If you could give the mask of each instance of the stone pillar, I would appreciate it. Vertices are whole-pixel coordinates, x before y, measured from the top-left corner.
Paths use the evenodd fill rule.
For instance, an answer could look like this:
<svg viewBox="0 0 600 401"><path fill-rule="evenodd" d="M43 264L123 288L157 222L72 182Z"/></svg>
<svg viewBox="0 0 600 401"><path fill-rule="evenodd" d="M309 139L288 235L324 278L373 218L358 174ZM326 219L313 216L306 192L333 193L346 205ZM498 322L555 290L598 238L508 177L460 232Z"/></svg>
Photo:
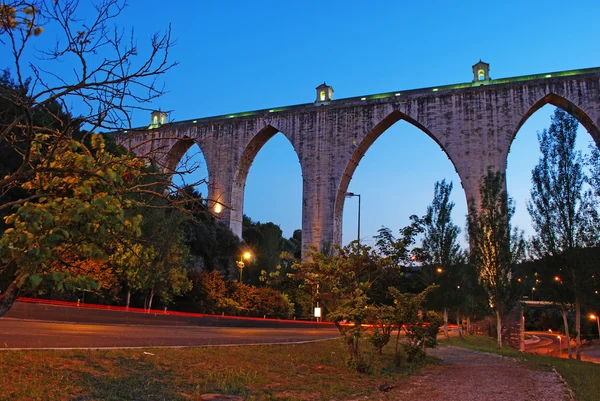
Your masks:
<svg viewBox="0 0 600 401"><path fill-rule="evenodd" d="M335 193L328 185L335 178L330 175L320 171L310 169L304 173L303 182L302 225L302 254L304 259L312 246L320 250L325 250L332 249L334 244L334 215Z"/></svg>

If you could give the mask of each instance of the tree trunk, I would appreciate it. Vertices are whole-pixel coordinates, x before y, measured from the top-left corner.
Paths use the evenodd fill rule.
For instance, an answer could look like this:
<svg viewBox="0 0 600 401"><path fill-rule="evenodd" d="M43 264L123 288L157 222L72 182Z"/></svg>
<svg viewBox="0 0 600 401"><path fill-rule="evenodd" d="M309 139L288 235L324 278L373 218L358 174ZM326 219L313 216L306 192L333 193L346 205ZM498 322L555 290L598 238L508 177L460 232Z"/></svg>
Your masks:
<svg viewBox="0 0 600 401"><path fill-rule="evenodd" d="M147 310L150 311L152 306L152 303L154 295L154 290L153 287L150 291L150 295L149 299L148 306Z"/></svg>
<svg viewBox="0 0 600 401"><path fill-rule="evenodd" d="M448 327L448 313L447 308L444 308L443 318L444 320L444 335L446 340L449 340Z"/></svg>
<svg viewBox="0 0 600 401"><path fill-rule="evenodd" d="M462 328L462 323L460 317L460 313L458 312L456 313L456 317L458 328L458 332L459 336L462 340L463 337Z"/></svg>
<svg viewBox="0 0 600 401"><path fill-rule="evenodd" d="M561 306L561 314L562 314L565 331L565 337L568 347L568 358L572 360L572 352L570 340L570 336L568 323L567 316L567 312L564 306Z"/></svg>
<svg viewBox="0 0 600 401"><path fill-rule="evenodd" d="M467 334L472 334L471 331L472 331L471 328L471 323L470 316L468 316L467 319Z"/></svg>
<svg viewBox="0 0 600 401"><path fill-rule="evenodd" d="M22 280L26 278L26 276L19 275L11 282L4 293L0 297L0 316L2 316L11 309L11 308L19 293L20 289L19 284Z"/></svg>
<svg viewBox="0 0 600 401"><path fill-rule="evenodd" d="M129 288L127 292L126 299L126 308L129 308L130 304L131 293L131 289Z"/></svg>
<svg viewBox="0 0 600 401"><path fill-rule="evenodd" d="M498 348L501 349L502 349L502 337L501 333L502 327L502 323L499 311L496 311L497 323L497 336Z"/></svg>
<svg viewBox="0 0 600 401"><path fill-rule="evenodd" d="M401 325L399 325L395 343L395 361L394 361L396 366L399 366L400 362L398 356L399 347L399 343L401 331Z"/></svg>
<svg viewBox="0 0 600 401"><path fill-rule="evenodd" d="M576 328L576 358L577 360L581 360L581 337L580 333L581 327L581 315L579 298L577 296L576 298L576 302L575 307L576 311L576 324L575 322Z"/></svg>
<svg viewBox="0 0 600 401"><path fill-rule="evenodd" d="M525 352L525 320L523 306L519 306L520 310L520 321L519 346L519 351L521 352Z"/></svg>

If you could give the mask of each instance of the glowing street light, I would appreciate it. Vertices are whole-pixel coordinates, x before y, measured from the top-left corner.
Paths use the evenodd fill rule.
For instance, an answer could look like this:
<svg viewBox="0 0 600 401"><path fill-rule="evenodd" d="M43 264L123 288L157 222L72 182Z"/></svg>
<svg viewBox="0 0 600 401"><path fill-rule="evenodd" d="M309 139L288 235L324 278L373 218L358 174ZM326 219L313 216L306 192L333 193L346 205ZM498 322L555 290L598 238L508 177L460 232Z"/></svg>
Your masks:
<svg viewBox="0 0 600 401"><path fill-rule="evenodd" d="M440 267L439 266L436 270L437 273L441 274L443 271L444 270Z"/></svg>
<svg viewBox="0 0 600 401"><path fill-rule="evenodd" d="M599 337L600 340L600 320L597 315L591 314L590 313L589 317L591 320L595 320L597 321Z"/></svg>
<svg viewBox="0 0 600 401"><path fill-rule="evenodd" d="M243 259L245 259L248 261L253 257L252 253L248 251L246 251L241 255L240 260L236 262L238 269L239 267L240 277L239 282L242 283L242 279L243 269L245 265L245 262L244 264Z"/></svg>
<svg viewBox="0 0 600 401"><path fill-rule="evenodd" d="M346 192L345 195L346 198L354 197L358 197L358 243L360 243L360 235L361 215L361 196L360 194L356 194L352 192Z"/></svg>
<svg viewBox="0 0 600 401"><path fill-rule="evenodd" d="M562 356L562 339L560 335L556 337L559 339L559 354L561 358Z"/></svg>

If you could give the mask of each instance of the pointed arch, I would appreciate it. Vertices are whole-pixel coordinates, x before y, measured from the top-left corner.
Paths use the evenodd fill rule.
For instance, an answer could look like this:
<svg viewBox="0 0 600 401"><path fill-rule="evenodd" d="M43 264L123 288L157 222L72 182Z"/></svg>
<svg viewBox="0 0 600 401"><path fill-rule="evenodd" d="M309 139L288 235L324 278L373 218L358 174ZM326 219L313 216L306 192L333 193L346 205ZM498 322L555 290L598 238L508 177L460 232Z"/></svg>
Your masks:
<svg viewBox="0 0 600 401"><path fill-rule="evenodd" d="M342 236L342 223L345 195L347 193L350 182L359 163L367 151L380 136L393 125L401 120L406 121L420 130L430 137L441 149L452 163L454 170L458 172L454 163L448 152L434 134L422 124L411 117L397 110L394 110L373 127L357 146L349 160L345 168L338 187L335 199L334 214L334 240L336 244L341 244Z"/></svg>
<svg viewBox="0 0 600 401"><path fill-rule="evenodd" d="M185 175L193 171L178 171L178 167L181 162L188 151L195 145L197 146L206 166L207 174L207 180L206 184L210 183L212 169L210 168L209 163L199 143L188 136L184 136L176 141L167 153L164 159L163 165L160 167L173 178L174 175L178 174ZM192 166L191 169L196 169L197 167ZM204 196L208 196L208 194L203 194Z"/></svg>
<svg viewBox="0 0 600 401"><path fill-rule="evenodd" d="M266 125L251 139L245 148L240 157L235 170L232 184L231 197L230 228L237 235L241 238L244 200L245 187L249 171L258 153L268 141L280 131L271 125ZM290 143L299 161L298 152L294 144L287 135L283 135ZM302 163L300 163L301 170L302 172Z"/></svg>
<svg viewBox="0 0 600 401"><path fill-rule="evenodd" d="M600 131L598 127L586 112L571 101L561 96L554 93L549 93L540 99L532 106L527 111L522 117L513 133L510 141L511 146L517 134L523 125L534 113L547 104L549 104L561 109L568 113L579 121L579 122L590 134L598 147L600 147Z"/></svg>

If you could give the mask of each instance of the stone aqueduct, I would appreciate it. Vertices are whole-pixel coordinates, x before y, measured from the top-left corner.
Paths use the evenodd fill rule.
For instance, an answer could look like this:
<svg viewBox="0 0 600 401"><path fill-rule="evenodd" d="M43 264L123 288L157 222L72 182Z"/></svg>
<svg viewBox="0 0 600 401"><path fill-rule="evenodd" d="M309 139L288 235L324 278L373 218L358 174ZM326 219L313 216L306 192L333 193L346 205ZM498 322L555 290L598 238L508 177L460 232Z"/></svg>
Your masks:
<svg viewBox="0 0 600 401"><path fill-rule="evenodd" d="M354 172L361 159L374 141L396 121L405 120L419 128L437 143L452 162L460 178L468 204L478 203L480 181L489 168L505 172L510 146L521 125L537 110L547 103L562 108L578 119L600 146L600 68L576 70L492 80L489 76L489 65L481 61L473 66L474 80L468 83L394 92L335 100L331 100L332 89L324 84L317 88L317 100L313 103L170 123L166 122L164 113L154 112L151 126L117 133L117 142L139 154L150 155L167 171L173 171L186 151L196 142L205 158L209 176L209 206L241 238L245 183L252 162L263 145L278 132L283 133L291 143L300 161L303 180L302 225L303 247L341 242L342 218L345 195Z"/></svg>

